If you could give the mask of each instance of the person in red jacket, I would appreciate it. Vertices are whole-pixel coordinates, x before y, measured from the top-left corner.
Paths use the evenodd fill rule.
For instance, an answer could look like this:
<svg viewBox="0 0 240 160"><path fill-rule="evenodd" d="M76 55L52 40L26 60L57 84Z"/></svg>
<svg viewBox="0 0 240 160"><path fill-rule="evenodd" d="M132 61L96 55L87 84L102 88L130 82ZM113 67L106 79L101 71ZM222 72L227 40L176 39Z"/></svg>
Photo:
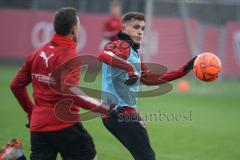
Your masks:
<svg viewBox="0 0 240 160"><path fill-rule="evenodd" d="M117 35L120 30L121 32L121 14L122 10L120 2L116 0L115 0L110 3L110 13L111 17L108 18L104 24L103 29L103 36L102 41L100 45L100 49L103 49L104 45L107 44L107 43L118 39Z"/></svg>
<svg viewBox="0 0 240 160"><path fill-rule="evenodd" d="M49 42L29 55L26 61L14 78L11 84L11 89L23 109L26 113L30 123L31 139L31 160L51 160L56 159L57 153L61 154L62 158L67 160L72 159L78 159L91 160L96 158L96 153L94 144L92 139L88 132L84 128L79 117L79 106L83 108L104 114L111 110L110 106L102 104L98 101L85 95L84 96L71 94L67 93L65 83L74 86L78 86L79 81L80 69L75 70L72 74L66 76L65 69L68 68L60 67L77 57L76 48L76 43L79 33L80 22L75 9L68 7L59 9L56 13L53 21L55 33ZM32 83L34 103L32 102L26 88L31 83ZM72 104L65 103L65 100L71 100ZM65 110L59 111L59 108L65 108ZM67 119L64 120L64 115L67 115ZM63 117L59 118L59 112ZM51 74L58 72L53 76Z"/></svg>

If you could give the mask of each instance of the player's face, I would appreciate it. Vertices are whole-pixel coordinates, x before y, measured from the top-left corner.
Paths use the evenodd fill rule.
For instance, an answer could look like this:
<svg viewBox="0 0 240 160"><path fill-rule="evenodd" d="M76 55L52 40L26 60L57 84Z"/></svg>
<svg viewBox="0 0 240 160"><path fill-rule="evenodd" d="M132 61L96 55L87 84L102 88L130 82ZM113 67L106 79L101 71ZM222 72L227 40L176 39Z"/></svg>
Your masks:
<svg viewBox="0 0 240 160"><path fill-rule="evenodd" d="M145 28L145 22L143 21L137 20L133 20L123 25L122 28L123 33L124 33L130 36L130 37L133 41L135 43L140 43L143 37Z"/></svg>
<svg viewBox="0 0 240 160"><path fill-rule="evenodd" d="M76 43L77 41L79 36L80 28L80 21L78 17L77 18L77 25L73 27L73 32L72 30L73 35L73 39Z"/></svg>

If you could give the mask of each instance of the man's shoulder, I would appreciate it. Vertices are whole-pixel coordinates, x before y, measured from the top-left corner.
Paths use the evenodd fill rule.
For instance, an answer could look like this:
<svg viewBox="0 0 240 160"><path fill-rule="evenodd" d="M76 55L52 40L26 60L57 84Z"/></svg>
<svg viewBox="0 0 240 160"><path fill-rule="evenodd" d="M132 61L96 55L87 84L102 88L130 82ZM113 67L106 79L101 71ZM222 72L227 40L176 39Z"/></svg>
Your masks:
<svg viewBox="0 0 240 160"><path fill-rule="evenodd" d="M116 55L125 59L127 59L129 56L131 51L131 47L130 46L126 41L122 40L115 40L117 41L113 41L105 45L104 49L105 51L109 51Z"/></svg>
<svg viewBox="0 0 240 160"><path fill-rule="evenodd" d="M42 51L57 54L61 54L59 55L63 54L63 56L66 56L68 54L77 54L76 50L68 46L64 45L57 45L53 44L50 42L49 42L45 44L41 47L37 49L32 53L34 54L38 54L36 53L40 54Z"/></svg>
<svg viewBox="0 0 240 160"><path fill-rule="evenodd" d="M49 43L44 44L43 46L35 50L28 56L27 61L31 62L36 61L37 63L38 59L40 59L49 60L50 58L54 60L54 63L62 63L75 57L77 57L78 54L77 54L76 50L72 48L67 46L55 45L49 42ZM51 62L50 60L49 63Z"/></svg>
<svg viewBox="0 0 240 160"><path fill-rule="evenodd" d="M40 52L45 50L46 48L50 47L50 43L46 43L44 44L40 47L32 51L32 55L38 54L39 53L40 55Z"/></svg>
<svg viewBox="0 0 240 160"><path fill-rule="evenodd" d="M129 50L131 48L127 41L121 40L114 40L116 41L112 41L106 44L104 48L104 50L114 50L112 49L117 48L123 50Z"/></svg>

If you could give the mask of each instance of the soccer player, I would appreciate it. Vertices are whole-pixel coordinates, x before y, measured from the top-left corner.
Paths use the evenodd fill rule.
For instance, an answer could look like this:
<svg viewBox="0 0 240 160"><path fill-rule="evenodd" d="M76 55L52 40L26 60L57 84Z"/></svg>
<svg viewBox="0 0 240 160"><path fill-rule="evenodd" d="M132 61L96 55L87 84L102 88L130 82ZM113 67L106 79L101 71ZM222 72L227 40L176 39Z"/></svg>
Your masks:
<svg viewBox="0 0 240 160"><path fill-rule="evenodd" d="M111 16L111 17L107 19L108 20L104 23L103 30L103 37L102 41L100 45L100 49L102 50L107 43L118 39L117 35L120 30L121 32L121 14L122 10L120 2L117 0L115 0L110 3L110 8L109 8Z"/></svg>
<svg viewBox="0 0 240 160"><path fill-rule="evenodd" d="M119 40L111 42L105 46L104 50L100 52L99 59L104 63L102 67L102 92L103 90L102 99L103 103L110 104L116 104L118 107L118 111L116 115L103 116L103 122L106 128L127 148L134 158L136 160L155 160L155 154L151 146L147 131L144 127L140 117L136 110L136 104L137 92L138 92L140 83L147 85L159 85L180 78L184 76L193 68L193 64L196 56L183 66L174 71L163 74L153 73L141 62L141 56L138 51L140 47L140 42L143 38L145 26L145 17L143 14L135 12L129 12L124 15L122 19L122 30L118 35ZM127 118L124 119L123 115L126 115ZM111 97L110 95L105 93L111 93Z"/></svg>
<svg viewBox="0 0 240 160"><path fill-rule="evenodd" d="M102 113L104 114L109 111L111 107L101 104L96 100L87 96L71 95L58 92L65 89L65 85L61 83L64 82L74 85L78 85L79 81L80 69L65 77L64 78L65 72L64 68L58 72L58 77L52 77L51 74L59 67L69 61L77 57L76 48L76 43L79 33L80 22L75 9L67 7L59 9L56 13L53 22L55 33L50 41L29 55L25 63L16 75L11 84L11 89L23 109L27 114L30 123L31 139L31 160L52 160L56 159L57 153L60 153L63 159L68 160L89 160L96 159L96 153L94 144L92 139L88 132L84 128L80 121L79 114L77 117L75 113L79 113L79 106L89 110ZM71 121L67 121L56 116L56 113L62 111L56 111L56 106L69 107L64 103L60 103L66 98L74 101L69 111L73 114L62 112L63 116L66 114ZM26 86L32 83L34 103L30 100L26 87ZM55 90L49 86L53 83L56 84L60 84L60 90Z"/></svg>

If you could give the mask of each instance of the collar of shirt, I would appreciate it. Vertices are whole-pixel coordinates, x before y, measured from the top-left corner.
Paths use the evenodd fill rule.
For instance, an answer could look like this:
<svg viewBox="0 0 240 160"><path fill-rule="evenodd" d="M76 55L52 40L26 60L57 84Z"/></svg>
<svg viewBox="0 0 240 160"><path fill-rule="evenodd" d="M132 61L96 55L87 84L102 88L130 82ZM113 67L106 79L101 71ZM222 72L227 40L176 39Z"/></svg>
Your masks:
<svg viewBox="0 0 240 160"><path fill-rule="evenodd" d="M126 34L121 31L120 31L117 36L118 36L119 40L123 40L127 42L134 51L138 53L138 49L140 48L140 44L136 43L134 43L132 39L131 39L129 35Z"/></svg>
<svg viewBox="0 0 240 160"><path fill-rule="evenodd" d="M72 49L76 49L76 42L71 39L67 37L62 36L57 34L54 34L52 39L51 42L61 45L65 45L71 47Z"/></svg>

